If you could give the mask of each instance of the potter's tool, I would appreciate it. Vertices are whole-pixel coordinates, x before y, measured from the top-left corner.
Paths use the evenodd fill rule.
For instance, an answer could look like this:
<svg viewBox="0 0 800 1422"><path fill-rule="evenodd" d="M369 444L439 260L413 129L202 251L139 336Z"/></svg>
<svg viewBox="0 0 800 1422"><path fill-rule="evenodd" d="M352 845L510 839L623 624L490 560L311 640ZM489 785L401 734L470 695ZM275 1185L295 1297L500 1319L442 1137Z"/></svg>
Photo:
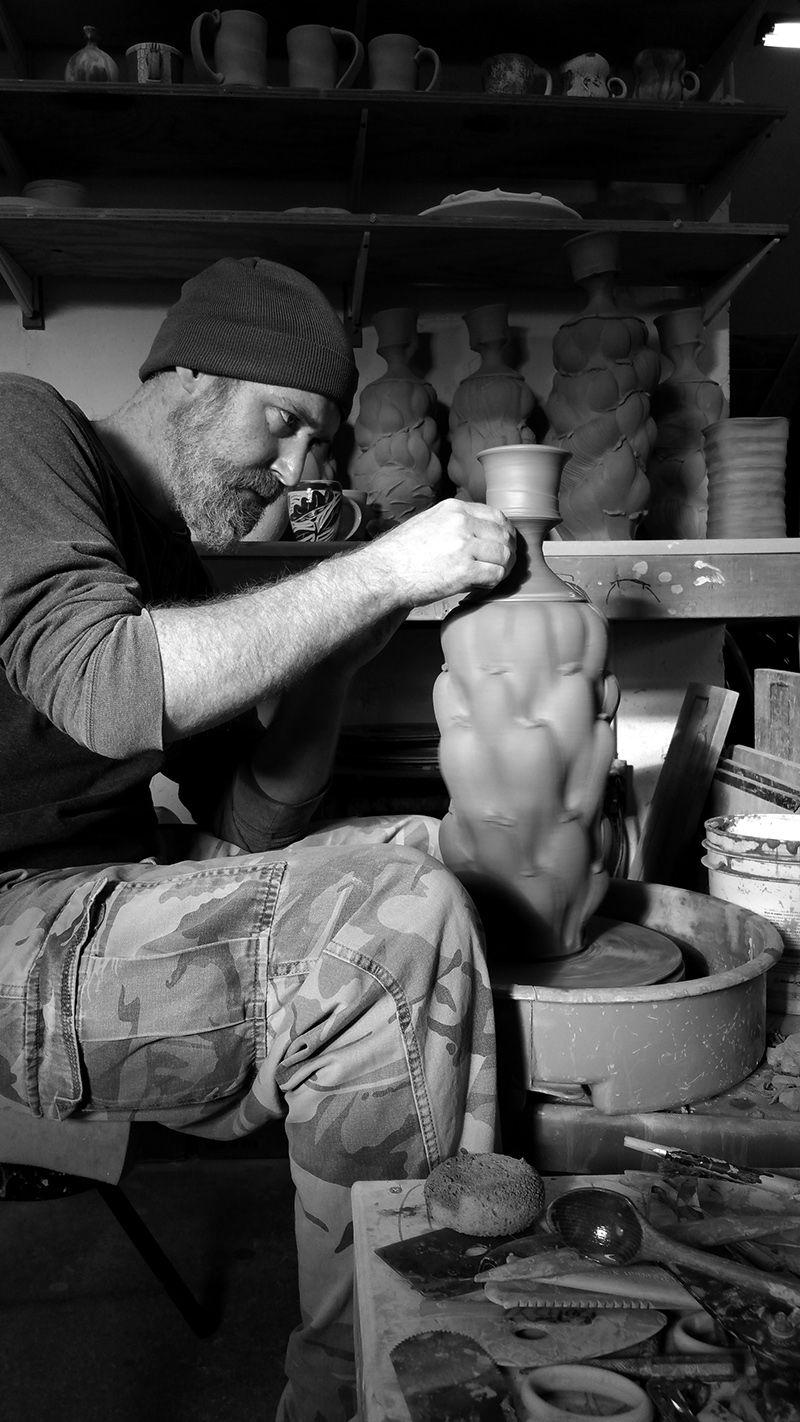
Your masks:
<svg viewBox="0 0 800 1422"><path fill-rule="evenodd" d="M794 1287L757 1269L735 1263L669 1239L653 1229L630 1201L618 1192L599 1189L577 1189L561 1196L552 1202L547 1211L548 1225L564 1240L592 1259L609 1264L627 1264L639 1259L659 1262L680 1273L684 1268L736 1286L745 1287L794 1308L800 1308L800 1286Z"/></svg>
<svg viewBox="0 0 800 1422"><path fill-rule="evenodd" d="M666 1327L667 1315L659 1310L618 1310L583 1308L534 1308L504 1309L484 1299L470 1298L437 1303L424 1322L431 1330L468 1335L487 1352L499 1367L523 1369L556 1363L593 1359L639 1347Z"/></svg>
<svg viewBox="0 0 800 1422"><path fill-rule="evenodd" d="M646 1386L646 1392L658 1410L658 1415L668 1422L693 1422L698 1413L708 1400L709 1388L703 1384L689 1384L665 1380L649 1379Z"/></svg>
<svg viewBox="0 0 800 1422"><path fill-rule="evenodd" d="M800 1204L800 1181L790 1177L745 1167L740 1167L724 1160L678 1148L625 1136L622 1143L629 1148L667 1160L671 1164L685 1167L690 1172L702 1174L715 1178L759 1187L795 1200Z"/></svg>
<svg viewBox="0 0 800 1422"><path fill-rule="evenodd" d="M508 1386L500 1370L482 1346L466 1334L447 1331L434 1331L405 1338L391 1350L390 1356L413 1422L462 1422L465 1417L478 1422L507 1422L512 1415Z"/></svg>

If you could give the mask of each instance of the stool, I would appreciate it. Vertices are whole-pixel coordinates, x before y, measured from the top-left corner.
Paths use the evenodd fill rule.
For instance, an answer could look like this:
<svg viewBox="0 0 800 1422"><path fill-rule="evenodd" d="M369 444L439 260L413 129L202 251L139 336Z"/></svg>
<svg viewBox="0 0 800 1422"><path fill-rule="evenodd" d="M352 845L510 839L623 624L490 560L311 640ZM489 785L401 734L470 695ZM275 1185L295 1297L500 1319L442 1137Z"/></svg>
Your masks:
<svg viewBox="0 0 800 1422"><path fill-rule="evenodd" d="M196 1300L119 1185L34 1165L0 1163L0 1201L38 1203L57 1200L96 1189L141 1256L194 1333L201 1338L209 1337L216 1329L218 1320Z"/></svg>

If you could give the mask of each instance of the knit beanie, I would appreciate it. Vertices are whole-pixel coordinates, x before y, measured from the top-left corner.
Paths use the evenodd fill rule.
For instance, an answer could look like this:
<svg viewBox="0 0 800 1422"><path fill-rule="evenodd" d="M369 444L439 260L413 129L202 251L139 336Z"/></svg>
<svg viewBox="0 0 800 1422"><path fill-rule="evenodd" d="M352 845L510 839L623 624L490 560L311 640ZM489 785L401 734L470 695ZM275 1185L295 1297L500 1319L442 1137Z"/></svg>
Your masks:
<svg viewBox="0 0 800 1422"><path fill-rule="evenodd" d="M139 374L143 382L155 373L180 366L205 373L306 391L327 397L338 406L343 419L349 413L357 382L357 372L351 347L340 320L324 295L308 278L287 267L261 258L223 258L184 283L179 300L168 310Z"/></svg>

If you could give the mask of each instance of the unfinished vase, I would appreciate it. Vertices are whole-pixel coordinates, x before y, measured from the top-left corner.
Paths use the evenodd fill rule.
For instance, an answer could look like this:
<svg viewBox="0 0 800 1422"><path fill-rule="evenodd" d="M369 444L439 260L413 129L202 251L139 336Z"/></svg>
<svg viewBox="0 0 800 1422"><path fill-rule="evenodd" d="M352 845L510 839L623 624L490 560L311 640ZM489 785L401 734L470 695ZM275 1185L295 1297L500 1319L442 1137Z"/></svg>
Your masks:
<svg viewBox="0 0 800 1422"><path fill-rule="evenodd" d="M363 390L354 431L358 451L350 473L354 487L366 493L375 532L389 529L434 503L441 478L441 465L438 458L439 436L434 414L437 402L436 390L411 369L408 362L417 342L417 313L409 308L397 308L377 313L373 322L378 334L377 352L387 364L386 373Z"/></svg>
<svg viewBox="0 0 800 1422"><path fill-rule="evenodd" d="M478 455L480 451L499 445L536 442L528 421L536 406L536 399L523 377L504 362L503 353L509 341L508 308L505 304L492 304L467 312L464 318L469 334L470 346L481 358L480 368L463 380L454 393L449 416L451 453L447 473L460 498L481 502L485 500L486 482L484 470Z"/></svg>
<svg viewBox="0 0 800 1422"><path fill-rule="evenodd" d="M440 732L440 768L452 802L439 832L442 857L475 899L491 945L493 934L528 959L564 957L581 949L584 924L605 896L607 881L601 850L601 813L614 748L612 721L620 697L615 679L606 673L608 623L579 587L564 582L547 566L541 545L546 532L559 522L558 482L567 454L556 447L518 444L483 451L487 504L502 509L517 528L517 558L510 575L493 592L468 596L445 620L441 631L445 665L434 686L434 708Z"/></svg>
<svg viewBox="0 0 800 1422"><path fill-rule="evenodd" d="M563 324L552 342L556 374L546 408L550 426L546 441L565 450L568 456L560 484L561 536L572 540L632 539L649 503L649 483L645 472L657 430L650 414L650 396L660 372L659 356L648 347L648 329L643 319L621 313L614 296L619 270L619 242L614 233L592 232L565 244L573 276L584 288L589 299L583 312Z"/></svg>
<svg viewBox="0 0 800 1422"><path fill-rule="evenodd" d="M651 489L650 506L643 525L644 536L657 539L681 538L698 539L706 535L708 500L708 482L703 430L729 415L728 402L719 384L704 373L698 362L705 346L702 307L687 307L670 311L654 319L662 354L672 369L653 393L651 411L656 423L656 438L647 468Z"/></svg>

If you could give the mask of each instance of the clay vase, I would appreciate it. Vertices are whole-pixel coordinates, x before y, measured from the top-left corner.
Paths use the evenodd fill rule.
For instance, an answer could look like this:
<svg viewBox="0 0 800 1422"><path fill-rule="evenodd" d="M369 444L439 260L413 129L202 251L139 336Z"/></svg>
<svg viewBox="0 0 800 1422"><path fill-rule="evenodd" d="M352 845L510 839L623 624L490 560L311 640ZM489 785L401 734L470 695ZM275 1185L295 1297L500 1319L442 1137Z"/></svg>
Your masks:
<svg viewBox="0 0 800 1422"><path fill-rule="evenodd" d="M682 538L695 539L705 537L708 499L708 484L703 433L707 426L728 417L728 402L719 384L706 376L698 363L705 345L702 307L688 307L669 311L654 320L663 357L670 371L652 395L651 412L656 424L656 438L647 467L651 491L650 505L642 526L643 536L658 539Z"/></svg>
<svg viewBox="0 0 800 1422"><path fill-rule="evenodd" d="M707 537L715 539L736 538L782 538L786 536L785 491L786 454L789 430L789 419L777 417L728 418L707 427L704 434L708 479Z"/></svg>
<svg viewBox="0 0 800 1422"><path fill-rule="evenodd" d="M550 425L546 439L569 453L560 484L561 525L558 531L563 538L581 540L632 539L648 506L650 493L646 470L657 431L650 413L650 396L660 373L659 355L648 347L648 328L640 317L624 314L616 304L615 291L619 270L618 238L612 233L595 232L571 240L565 245L573 275L589 297L584 311L562 324L553 341L555 373L552 390L545 406Z"/></svg>
<svg viewBox="0 0 800 1422"><path fill-rule="evenodd" d="M221 85L239 85L262 88L267 86L267 21L261 14L245 10L231 10L223 12L216 10L200 14L194 21L191 32L191 52L200 80Z"/></svg>
<svg viewBox="0 0 800 1422"><path fill-rule="evenodd" d="M385 531L433 504L441 479L441 465L438 458L439 436L434 414L438 400L434 388L412 370L408 362L416 346L417 312L408 308L394 308L377 313L372 321L378 333L377 351L386 363L386 373L363 390L354 431L358 451L350 472L353 487L368 494L368 518L373 521L373 531Z"/></svg>
<svg viewBox="0 0 800 1422"><path fill-rule="evenodd" d="M457 497L480 502L485 501L486 479L479 452L494 446L536 442L528 421L536 406L536 399L523 377L503 362L503 352L509 340L508 306L498 303L477 308L465 314L471 349L481 357L479 369L464 379L454 393L449 416L451 451L447 473L457 492Z"/></svg>
<svg viewBox="0 0 800 1422"><path fill-rule="evenodd" d="M633 97L638 100L669 102L679 102L696 97L700 87L700 79L696 73L686 69L686 58L682 50L673 48L648 48L640 51L634 59L635 84Z"/></svg>
<svg viewBox="0 0 800 1422"><path fill-rule="evenodd" d="M517 559L510 575L491 593L469 595L442 623L444 667L433 688L434 709L440 732L440 769L452 801L440 829L441 856L473 896L486 930L490 954L494 941L524 959L565 957L583 947L583 926L606 894L607 878L601 855L601 812L615 742L611 722L619 701L616 681L605 673L608 623L579 587L565 583L546 565L542 550L543 535L558 522L558 481L567 454L559 448L520 444L483 451L487 504L503 509L517 528Z"/></svg>
<svg viewBox="0 0 800 1422"><path fill-rule="evenodd" d="M87 43L70 57L65 68L64 75L65 81L78 83L87 82L116 82L119 78L119 68L113 58L98 46L99 32L94 26L87 25L82 28Z"/></svg>
<svg viewBox="0 0 800 1422"><path fill-rule="evenodd" d="M363 63L364 53L363 47L356 35L349 31L318 24L305 24L293 28L287 34L289 87L327 89L351 87ZM339 45L345 45L350 53L341 76L337 78L340 62Z"/></svg>

